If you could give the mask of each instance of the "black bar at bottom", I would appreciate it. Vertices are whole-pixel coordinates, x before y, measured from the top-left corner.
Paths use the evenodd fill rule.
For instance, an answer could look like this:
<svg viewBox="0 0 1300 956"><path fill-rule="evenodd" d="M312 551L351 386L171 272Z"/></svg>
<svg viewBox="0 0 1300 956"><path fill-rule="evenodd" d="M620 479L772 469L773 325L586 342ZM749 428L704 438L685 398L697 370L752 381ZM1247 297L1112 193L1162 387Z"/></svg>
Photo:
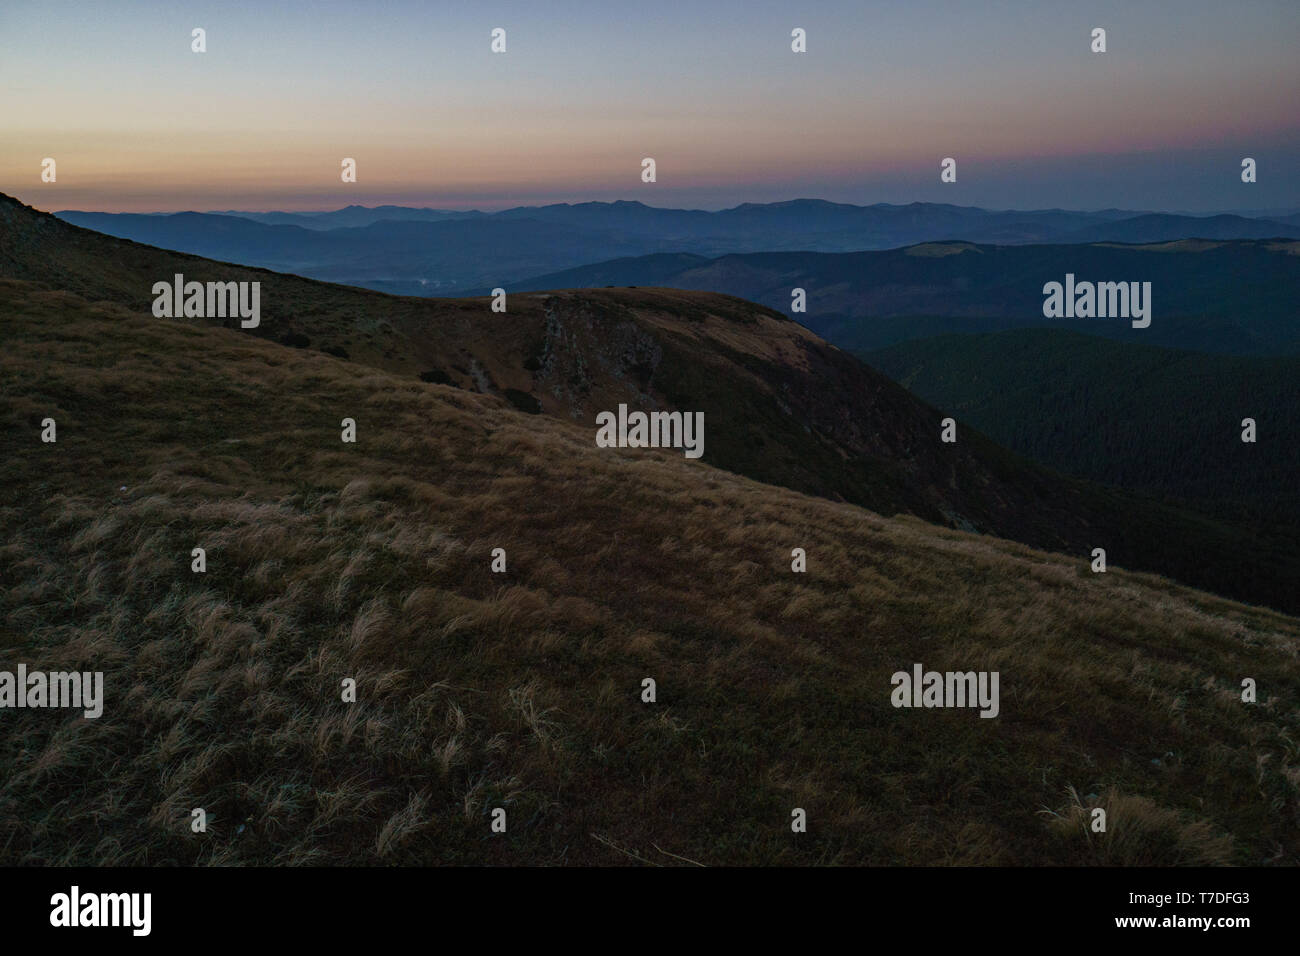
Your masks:
<svg viewBox="0 0 1300 956"><path fill-rule="evenodd" d="M0 922L6 942L76 936L77 943L116 939L130 946L154 941L210 944L277 941L338 947L352 940L374 947L378 934L409 933L433 945L468 945L474 938L495 948L507 940L623 945L677 945L717 936L734 942L751 937L768 945L785 933L805 936L847 931L866 943L876 932L903 931L918 942L1069 941L1097 938L1184 941L1194 937L1224 944L1294 931L1297 882L1295 869L772 869L695 869L672 875L632 869L31 869L0 869ZM79 925L117 920L118 926ZM149 898L146 936L144 896Z"/></svg>

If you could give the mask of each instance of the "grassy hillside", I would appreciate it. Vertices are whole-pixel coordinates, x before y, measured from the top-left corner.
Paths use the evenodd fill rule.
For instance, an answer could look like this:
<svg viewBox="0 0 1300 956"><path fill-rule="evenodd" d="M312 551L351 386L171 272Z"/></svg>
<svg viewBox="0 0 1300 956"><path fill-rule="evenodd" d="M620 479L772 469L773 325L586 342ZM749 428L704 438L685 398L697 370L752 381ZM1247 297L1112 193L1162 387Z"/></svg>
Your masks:
<svg viewBox="0 0 1300 956"><path fill-rule="evenodd" d="M947 336L911 342L864 354L864 359L931 403L982 430L999 443L1054 468L1105 483L1193 500L1226 514L1233 502L1264 520L1300 526L1300 358L1225 356L1123 344L1059 330L1036 329L987 335ZM1257 444L1241 443L1241 421L1248 417L1257 420Z"/></svg>
<svg viewBox="0 0 1300 956"><path fill-rule="evenodd" d="M107 703L98 721L58 711L8 710L0 745L0 861L12 863L1080 864L1294 862L1300 852L1300 621L1120 570L1093 576L1082 561L760 484L671 452L597 450L588 424L521 412L501 400L222 329L173 322L25 282L0 281L0 419L6 499L0 511L0 649L5 667L104 669ZM890 674L918 662L938 670L999 670L1002 714L891 708ZM1108 833L1089 834L1085 807L1108 808ZM790 548L807 548L808 573L790 573ZM357 444L339 442L339 420L357 419ZM1260 703L1240 702L1242 678L1258 680ZM38 440L43 417L58 420L57 444ZM491 808L507 809L508 832L490 833ZM340 702L340 680L357 679L358 703ZM208 573L190 572L194 546L207 548ZM658 703L640 702L642 678L658 681ZM192 808L208 811L208 833L190 832ZM507 549L508 572L489 571L492 548ZM793 807L808 811L808 833L790 832Z"/></svg>

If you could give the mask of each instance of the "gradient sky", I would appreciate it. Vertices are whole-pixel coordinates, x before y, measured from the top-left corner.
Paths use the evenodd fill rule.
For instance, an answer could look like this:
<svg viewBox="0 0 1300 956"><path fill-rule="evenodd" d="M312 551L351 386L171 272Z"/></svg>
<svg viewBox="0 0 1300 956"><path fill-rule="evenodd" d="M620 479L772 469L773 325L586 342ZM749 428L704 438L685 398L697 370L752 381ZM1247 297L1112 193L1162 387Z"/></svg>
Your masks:
<svg viewBox="0 0 1300 956"><path fill-rule="evenodd" d="M0 0L0 190L47 210L328 209L352 203L495 209L523 203L617 199L714 209L745 202L811 197L854 203L936 201L1001 208L1122 208L1190 211L1300 209L1300 3L1295 0L1161 0L1093 2L927 0L790 2L694 0L559 2L273 2L269 0L118 2ZM342 184L338 166L345 155L358 161L358 183ZM40 161L48 155L58 162L58 183L40 183ZM1259 161L1259 183L1240 183L1241 157ZM957 158L958 183L939 183L939 160ZM1088 51L1093 26L1108 29L1108 53ZM507 29L508 53L490 53L490 29ZM807 29L809 53L790 52L790 30ZM658 183L640 183L640 160L657 159ZM190 30L205 27L209 52L190 52Z"/></svg>

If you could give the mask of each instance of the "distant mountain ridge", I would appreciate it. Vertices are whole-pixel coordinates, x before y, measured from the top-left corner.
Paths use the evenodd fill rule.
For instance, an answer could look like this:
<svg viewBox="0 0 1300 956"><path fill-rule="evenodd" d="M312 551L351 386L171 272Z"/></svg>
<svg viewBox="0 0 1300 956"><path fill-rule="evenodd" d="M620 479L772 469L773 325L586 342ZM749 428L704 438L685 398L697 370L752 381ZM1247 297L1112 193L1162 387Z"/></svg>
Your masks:
<svg viewBox="0 0 1300 956"><path fill-rule="evenodd" d="M1064 210L1002 211L935 203L854 205L801 199L767 204L748 203L718 212L653 207L637 201L595 202L512 208L493 213L390 206L352 206L326 213L227 213L127 214L62 211L59 218L107 234L185 252L402 294L442 295L509 285L525 278L627 256L686 254L710 257L763 252L850 252L893 249L930 241L958 240L997 245L1097 242L1149 242L1179 239L1300 238L1300 223L1226 215L1202 217L1109 210L1086 212Z"/></svg>
<svg viewBox="0 0 1300 956"><path fill-rule="evenodd" d="M211 210L203 214L243 218L269 225L295 225L314 230L322 230L370 225L382 221L444 221L448 219L467 219L482 218L488 214L474 210L464 211L431 209L427 207L409 207L394 205L382 205L373 207L354 204L336 210L317 212L290 212L276 211L262 212L231 210Z"/></svg>
<svg viewBox="0 0 1300 956"><path fill-rule="evenodd" d="M825 228L825 222L810 227L807 220L821 218L842 227L873 218L883 222L941 222L943 217L968 226L985 216L1010 235L1017 223L1030 234L1059 235L1064 241L1148 241L1183 237L1187 228L1204 238L1269 238L1288 234L1288 228L1300 225L1300 209L1273 214L1238 212L1200 214L1114 209L1088 211L1059 209L998 210L941 203L875 204L858 205L815 199L798 199L767 203L746 203L716 211L653 206L633 200L518 206L492 212L385 205L370 207L353 204L333 211L307 212L212 210L209 214L239 217L269 224L289 224L317 230L368 225L383 221L438 221L495 217L577 222L606 222L643 230L659 226L690 226L726 230L740 223L777 222L815 233ZM1125 221L1129 236L1121 240L1107 225ZM924 236L899 244L908 244L938 237ZM1141 234L1154 228L1157 234ZM953 236L981 241L970 236Z"/></svg>

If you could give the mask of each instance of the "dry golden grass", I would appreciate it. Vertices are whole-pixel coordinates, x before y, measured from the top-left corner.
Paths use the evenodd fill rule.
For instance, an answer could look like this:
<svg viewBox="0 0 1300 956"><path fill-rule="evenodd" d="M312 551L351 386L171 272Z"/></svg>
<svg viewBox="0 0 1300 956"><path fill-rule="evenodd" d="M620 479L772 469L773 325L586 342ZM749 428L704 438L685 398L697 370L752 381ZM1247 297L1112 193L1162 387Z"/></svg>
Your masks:
<svg viewBox="0 0 1300 956"><path fill-rule="evenodd" d="M0 282L5 505L0 509L0 667L104 670L107 702L99 721L60 711L0 711L0 860L11 863L388 864L434 863L875 864L1293 863L1300 848L1300 625L1296 620L1120 570L1092 576L1083 561L765 486L667 452L597 450L589 428L516 412L498 400L216 330L157 320L12 282ZM890 674L920 661L928 668L1001 672L1001 717L890 706ZM1105 838L1080 828L1081 794L1097 794L1109 811ZM58 444L39 442L40 418L58 419ZM1259 681L1260 703L1240 703L1241 678ZM807 549L809 573L790 573L790 548ZM809 833L790 833L791 808L808 810ZM339 442L341 418L357 419L358 444ZM508 572L489 572L491 548L507 549ZM490 833L492 808L507 809L508 833ZM189 571L194 546L207 548L207 574ZM190 832L192 808L207 809L208 833ZM658 681L658 703L639 700L645 676ZM342 679L356 679L358 703L340 700Z"/></svg>

